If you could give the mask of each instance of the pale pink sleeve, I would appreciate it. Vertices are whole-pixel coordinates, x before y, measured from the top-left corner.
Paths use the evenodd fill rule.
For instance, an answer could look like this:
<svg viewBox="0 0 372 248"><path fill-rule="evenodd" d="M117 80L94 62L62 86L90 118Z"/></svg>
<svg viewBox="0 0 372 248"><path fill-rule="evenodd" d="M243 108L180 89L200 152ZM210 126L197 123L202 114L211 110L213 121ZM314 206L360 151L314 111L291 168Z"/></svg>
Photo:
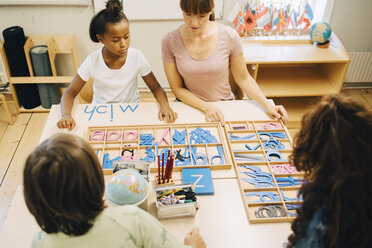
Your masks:
<svg viewBox="0 0 372 248"><path fill-rule="evenodd" d="M231 39L231 45L230 58L235 57L243 53L243 48L241 39L239 35L235 30L230 27L228 27L228 32Z"/></svg>
<svg viewBox="0 0 372 248"><path fill-rule="evenodd" d="M172 51L172 40L170 34L168 33L167 35L163 37L162 42L162 56L163 62L171 63L175 63L175 59L174 54Z"/></svg>

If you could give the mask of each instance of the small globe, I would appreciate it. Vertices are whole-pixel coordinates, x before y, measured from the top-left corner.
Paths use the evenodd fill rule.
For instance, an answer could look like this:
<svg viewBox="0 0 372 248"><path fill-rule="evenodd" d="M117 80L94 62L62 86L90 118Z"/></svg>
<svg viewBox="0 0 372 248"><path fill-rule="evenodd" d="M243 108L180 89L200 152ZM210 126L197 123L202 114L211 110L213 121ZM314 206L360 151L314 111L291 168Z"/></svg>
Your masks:
<svg viewBox="0 0 372 248"><path fill-rule="evenodd" d="M115 172L110 180L107 185L105 194L107 199L108 200L115 205L131 205L139 203L147 197L148 188L148 184L144 177L137 171L133 169L126 169Z"/></svg>
<svg viewBox="0 0 372 248"><path fill-rule="evenodd" d="M312 41L317 43L322 44L328 41L330 38L332 31L332 30L329 24L325 22L319 22L312 25L309 31L310 37Z"/></svg>

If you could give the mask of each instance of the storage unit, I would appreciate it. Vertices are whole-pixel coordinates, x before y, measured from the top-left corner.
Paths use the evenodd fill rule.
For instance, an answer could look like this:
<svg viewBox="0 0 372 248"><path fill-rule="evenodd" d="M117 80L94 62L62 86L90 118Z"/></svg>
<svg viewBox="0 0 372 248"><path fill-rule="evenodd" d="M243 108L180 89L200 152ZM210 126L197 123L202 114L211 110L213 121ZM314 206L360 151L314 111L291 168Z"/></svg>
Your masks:
<svg viewBox="0 0 372 248"><path fill-rule="evenodd" d="M276 104L280 104L284 103L289 113L300 101L302 105L308 105L308 101L313 102L314 97L338 93L341 91L350 60L349 55L338 38L333 34L329 48L319 48L310 40L243 40L244 54L246 63L249 71L252 76L257 82L266 97L273 98Z"/></svg>
<svg viewBox="0 0 372 248"><path fill-rule="evenodd" d="M4 49L4 43L1 44L0 49L1 54L10 85L12 94L14 98L17 109L23 112L47 112L50 110L39 107L29 110L24 109L20 107L16 91L14 85L17 84L25 84L46 83L63 84L70 83L75 75L80 64L75 35L43 35L41 36L28 36L24 48L28 67L30 73L30 77L12 77L10 71L7 58ZM29 52L31 48L38 45L47 45L48 49L49 57L51 63L52 75L54 76L34 76L31 60ZM56 54L71 54L74 75L68 76L58 76L55 63Z"/></svg>

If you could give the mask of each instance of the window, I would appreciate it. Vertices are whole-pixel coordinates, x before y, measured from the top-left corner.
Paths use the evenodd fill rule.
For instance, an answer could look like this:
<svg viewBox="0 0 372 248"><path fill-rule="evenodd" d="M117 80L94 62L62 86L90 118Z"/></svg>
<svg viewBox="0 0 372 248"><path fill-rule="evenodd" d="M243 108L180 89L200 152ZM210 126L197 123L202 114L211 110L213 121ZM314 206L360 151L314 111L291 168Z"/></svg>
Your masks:
<svg viewBox="0 0 372 248"><path fill-rule="evenodd" d="M243 6L239 6L241 1L238 1L227 18L227 20L231 21L237 32L242 36L254 38L265 38L280 39L292 37L293 38L308 38L308 33L310 26L314 23L321 21L329 22L331 14L333 8L334 0L248 0Z"/></svg>

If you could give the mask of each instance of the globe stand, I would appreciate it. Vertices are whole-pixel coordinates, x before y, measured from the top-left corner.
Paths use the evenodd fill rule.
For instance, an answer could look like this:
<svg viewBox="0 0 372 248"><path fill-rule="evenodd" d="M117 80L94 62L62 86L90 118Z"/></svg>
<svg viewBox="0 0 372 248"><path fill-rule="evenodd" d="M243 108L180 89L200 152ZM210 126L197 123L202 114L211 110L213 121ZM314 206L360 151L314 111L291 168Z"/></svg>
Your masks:
<svg viewBox="0 0 372 248"><path fill-rule="evenodd" d="M159 181L158 182L158 177L156 174L155 179L155 185L158 186L173 185L176 183L172 180L174 179L168 179L160 180L160 184L158 183Z"/></svg>
<svg viewBox="0 0 372 248"><path fill-rule="evenodd" d="M330 44L330 41L329 40L323 43L316 43L317 47L322 48L328 48Z"/></svg>

